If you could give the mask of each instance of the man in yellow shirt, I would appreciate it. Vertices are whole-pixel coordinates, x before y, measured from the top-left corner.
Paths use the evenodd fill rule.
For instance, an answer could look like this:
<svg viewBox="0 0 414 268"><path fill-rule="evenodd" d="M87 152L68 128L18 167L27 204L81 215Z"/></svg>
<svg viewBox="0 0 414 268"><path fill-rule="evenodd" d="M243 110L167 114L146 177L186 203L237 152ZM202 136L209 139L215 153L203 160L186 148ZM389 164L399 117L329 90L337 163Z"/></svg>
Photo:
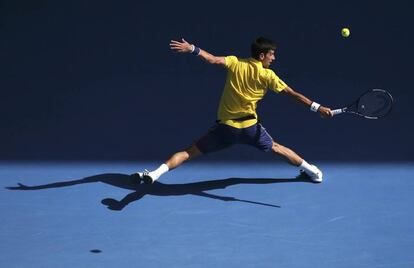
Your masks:
<svg viewBox="0 0 414 268"><path fill-rule="evenodd" d="M259 122L256 110L257 102L261 100L269 89L288 96L309 107L312 111L320 113L324 117L332 117L330 109L308 99L285 84L269 67L275 57L275 42L259 36L251 45L251 58L245 59L240 59L234 56L221 57L215 56L189 43L183 39L179 41L172 40L170 44L171 50L182 53L192 53L208 63L223 66L228 70L227 77L220 103L217 116L217 123L207 133L188 148L173 155L157 169L150 172L146 170L142 173L138 172L131 175L146 183L152 183L164 173L177 167L183 163L200 155L217 151L236 144L248 144L266 152L270 151L282 157L291 164L300 168L302 173L314 182L322 182L323 173L315 166L308 163L292 150L274 141L264 128Z"/></svg>

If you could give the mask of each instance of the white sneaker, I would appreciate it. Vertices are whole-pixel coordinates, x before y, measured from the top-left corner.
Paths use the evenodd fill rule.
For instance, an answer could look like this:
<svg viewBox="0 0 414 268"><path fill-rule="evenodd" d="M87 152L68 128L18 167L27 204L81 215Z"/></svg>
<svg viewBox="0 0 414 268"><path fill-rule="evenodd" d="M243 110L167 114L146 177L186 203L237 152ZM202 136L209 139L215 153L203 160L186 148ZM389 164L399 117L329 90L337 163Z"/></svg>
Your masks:
<svg viewBox="0 0 414 268"><path fill-rule="evenodd" d="M309 174L302 169L300 171L300 176L304 175L305 176L311 180L313 182L317 183L321 183L322 181L323 174L321 170L316 166L315 165L311 165L314 169L315 167L315 173Z"/></svg>
<svg viewBox="0 0 414 268"><path fill-rule="evenodd" d="M316 172L316 173L309 175L311 180L316 183L321 183L323 180L323 174L321 170L317 167L314 165L310 165L315 168Z"/></svg>
<svg viewBox="0 0 414 268"><path fill-rule="evenodd" d="M145 169L143 173L142 174L142 181L146 184L153 184L155 180L154 178L150 176L150 172L149 171Z"/></svg>

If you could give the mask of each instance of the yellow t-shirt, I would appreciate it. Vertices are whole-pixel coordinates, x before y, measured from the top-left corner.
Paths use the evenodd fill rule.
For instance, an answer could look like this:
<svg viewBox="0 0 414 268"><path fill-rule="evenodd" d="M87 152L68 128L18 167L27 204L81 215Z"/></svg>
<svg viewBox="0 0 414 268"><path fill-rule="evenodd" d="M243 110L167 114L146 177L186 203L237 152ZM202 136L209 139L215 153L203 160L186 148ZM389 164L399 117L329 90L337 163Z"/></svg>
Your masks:
<svg viewBox="0 0 414 268"><path fill-rule="evenodd" d="M238 128L245 128L253 125L257 122L257 115L256 110L257 102L263 98L269 88L278 93L285 89L287 86L271 69L267 69L263 67L261 62L253 58L245 59L239 59L234 56L227 56L225 59L225 65L228 70L226 82L220 102L218 112L218 119L221 123ZM256 118L242 121L231 120L245 117L252 115Z"/></svg>

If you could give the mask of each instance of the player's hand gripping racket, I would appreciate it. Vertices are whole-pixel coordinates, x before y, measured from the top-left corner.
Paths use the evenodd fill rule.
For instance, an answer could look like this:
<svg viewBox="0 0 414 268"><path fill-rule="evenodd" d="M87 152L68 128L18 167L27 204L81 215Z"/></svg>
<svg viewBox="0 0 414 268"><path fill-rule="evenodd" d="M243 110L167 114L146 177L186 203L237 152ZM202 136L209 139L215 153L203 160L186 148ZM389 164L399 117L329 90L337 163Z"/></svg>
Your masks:
<svg viewBox="0 0 414 268"><path fill-rule="evenodd" d="M392 108L393 104L393 99L390 93L384 90L380 89L372 89L362 94L355 102L348 106L341 109L336 109L331 111L333 116L343 113L348 113L355 114L368 119L377 119L385 116L389 114Z"/></svg>

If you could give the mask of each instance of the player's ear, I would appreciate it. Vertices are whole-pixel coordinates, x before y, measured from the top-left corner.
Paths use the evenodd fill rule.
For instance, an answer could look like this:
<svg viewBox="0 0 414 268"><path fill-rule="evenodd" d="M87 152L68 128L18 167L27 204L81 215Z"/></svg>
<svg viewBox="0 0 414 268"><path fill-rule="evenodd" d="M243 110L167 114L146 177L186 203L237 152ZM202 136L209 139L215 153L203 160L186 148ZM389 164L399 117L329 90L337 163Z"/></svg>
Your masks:
<svg viewBox="0 0 414 268"><path fill-rule="evenodd" d="M265 54L264 53L260 53L259 56L259 58L261 61L265 59Z"/></svg>

